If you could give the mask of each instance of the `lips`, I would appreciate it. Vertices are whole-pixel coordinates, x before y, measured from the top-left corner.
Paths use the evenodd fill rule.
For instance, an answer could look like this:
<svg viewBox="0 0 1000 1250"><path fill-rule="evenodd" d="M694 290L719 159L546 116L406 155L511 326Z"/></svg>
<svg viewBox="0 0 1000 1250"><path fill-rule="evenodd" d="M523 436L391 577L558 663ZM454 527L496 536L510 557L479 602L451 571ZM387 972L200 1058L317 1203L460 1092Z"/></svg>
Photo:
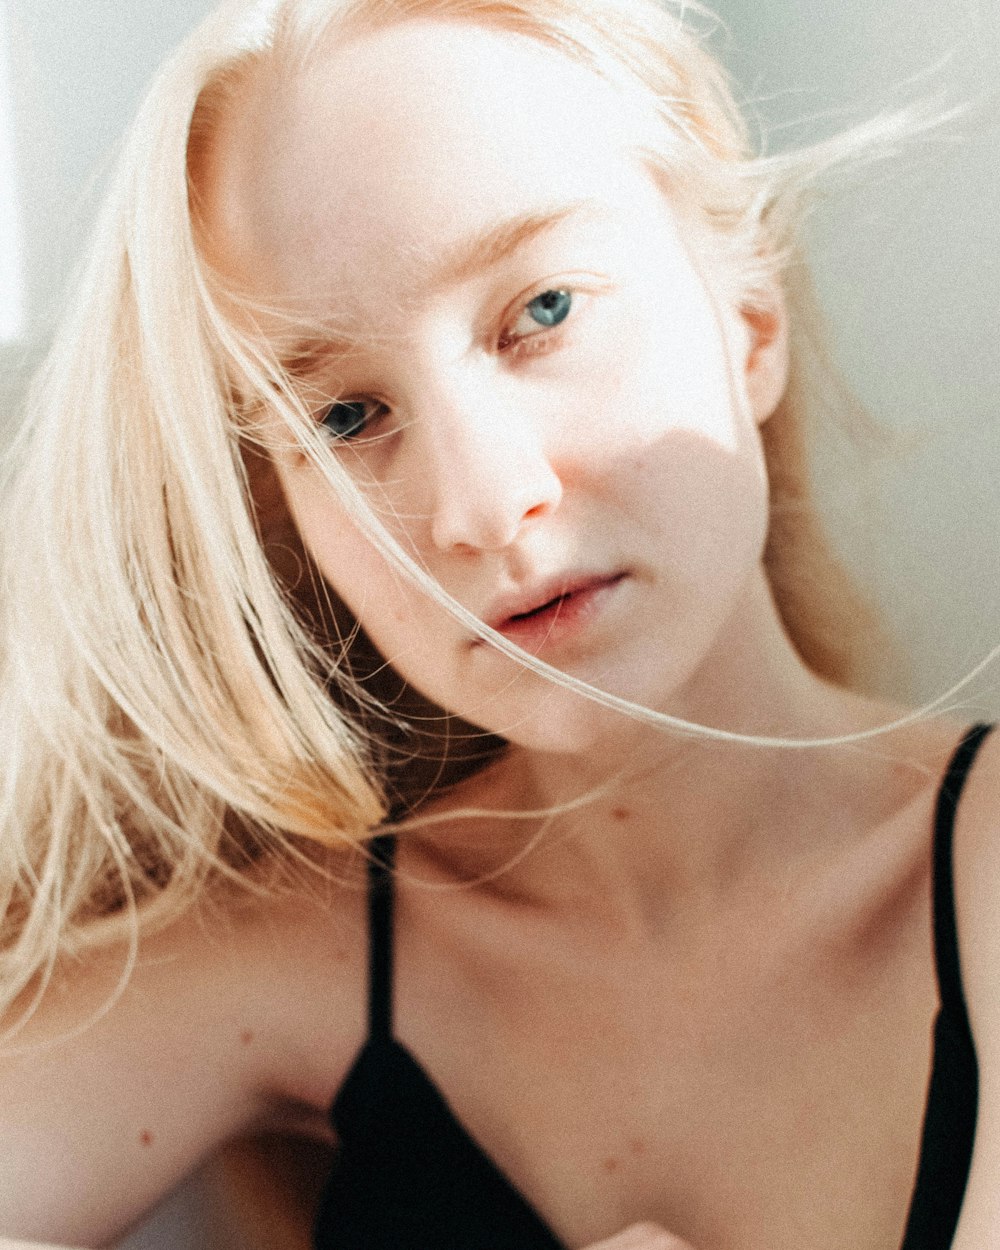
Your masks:
<svg viewBox="0 0 1000 1250"><path fill-rule="evenodd" d="M485 619L489 626L521 646L535 645L562 637L581 626L595 614L606 597L627 576L622 571L609 574L564 575L541 584L518 595L504 599L495 604Z"/></svg>

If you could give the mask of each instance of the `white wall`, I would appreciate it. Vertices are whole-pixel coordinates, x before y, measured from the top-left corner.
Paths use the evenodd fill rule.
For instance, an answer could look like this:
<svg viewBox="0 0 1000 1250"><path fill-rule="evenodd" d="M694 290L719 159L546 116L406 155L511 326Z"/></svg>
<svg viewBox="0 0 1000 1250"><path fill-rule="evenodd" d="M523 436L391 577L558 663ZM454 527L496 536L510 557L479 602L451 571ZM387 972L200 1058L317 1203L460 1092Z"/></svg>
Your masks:
<svg viewBox="0 0 1000 1250"><path fill-rule="evenodd" d="M167 3L137 3L132 0L0 0L0 38L6 32L6 60L10 71L18 202L24 267L26 329L20 343L0 344L0 413L8 416L18 396L22 377L34 361L58 309L60 292L85 236L100 177L148 79L165 52L212 6L209 0L171 0Z"/></svg>
<svg viewBox="0 0 1000 1250"><path fill-rule="evenodd" d="M1000 639L1000 318L997 311L1000 288L1000 4L995 0L839 0L833 5L804 0L718 0L715 7L729 23L727 56L777 148L814 132L823 134L888 104L939 91L974 106L953 140L924 143L881 169L866 171L867 188L826 205L812 231L814 268L835 333L838 360L873 414L906 436L905 454L859 466L837 464L839 481L824 491L845 555L881 601L912 659L912 693L926 699L945 689ZM979 698L967 708L1000 711L1000 667L978 684Z"/></svg>
<svg viewBox="0 0 1000 1250"><path fill-rule="evenodd" d="M211 7L209 0L171 0L167 3L131 3L120 0L0 0L6 4L14 73L15 127L18 149L24 218L29 308L36 326L44 325L79 246L89 215L89 187L103 170L126 123L136 107L146 83L165 52Z"/></svg>
<svg viewBox="0 0 1000 1250"><path fill-rule="evenodd" d="M5 10L0 4L0 344L12 341L22 332L24 314L23 263L21 252L21 227L13 127L13 109L9 49Z"/></svg>
<svg viewBox="0 0 1000 1250"><path fill-rule="evenodd" d="M996 400L1000 370L997 300L1000 282L997 206L1000 202L1000 128L997 124L1000 53L1000 6L992 0L844 0L718 0L731 32L717 41L771 133L773 146L833 129L905 96L897 86L951 56L950 63L926 80L980 106L964 125L960 142L933 144L871 175L870 189L827 205L813 228L815 268L836 332L837 352L853 384L878 416L913 437L901 461L852 471L824 490L843 550L880 599L915 658L914 692L928 696L942 689L1000 638L1000 527L997 522L1000 434ZM17 350L0 348L1 397L19 388L17 361L40 343L89 216L88 186L101 171L150 71L167 47L209 7L208 0L143 3L126 0L6 0L13 66L16 139L25 245L29 334ZM172 1233L151 1232L134 1246L200 1247L190 1203L164 1218ZM1000 713L1000 666L979 688L978 703Z"/></svg>

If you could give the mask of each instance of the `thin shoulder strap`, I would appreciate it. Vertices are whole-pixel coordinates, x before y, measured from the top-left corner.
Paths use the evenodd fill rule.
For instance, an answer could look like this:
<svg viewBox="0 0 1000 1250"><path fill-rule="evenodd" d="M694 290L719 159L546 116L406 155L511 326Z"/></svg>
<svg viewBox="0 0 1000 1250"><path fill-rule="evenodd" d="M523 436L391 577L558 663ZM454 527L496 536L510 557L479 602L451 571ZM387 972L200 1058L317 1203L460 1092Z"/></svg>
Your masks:
<svg viewBox="0 0 1000 1250"><path fill-rule="evenodd" d="M369 957L368 1015L369 1021L369 1039L390 1040L393 1034L393 957L394 869L396 845L395 834L382 834L373 839L369 846L368 886Z"/></svg>
<svg viewBox="0 0 1000 1250"><path fill-rule="evenodd" d="M938 985L942 1007L964 1019L968 1017L962 985L954 892L953 831L958 804L966 780L980 746L993 726L981 723L973 726L966 734L952 756L938 794L935 818L933 879L934 945Z"/></svg>

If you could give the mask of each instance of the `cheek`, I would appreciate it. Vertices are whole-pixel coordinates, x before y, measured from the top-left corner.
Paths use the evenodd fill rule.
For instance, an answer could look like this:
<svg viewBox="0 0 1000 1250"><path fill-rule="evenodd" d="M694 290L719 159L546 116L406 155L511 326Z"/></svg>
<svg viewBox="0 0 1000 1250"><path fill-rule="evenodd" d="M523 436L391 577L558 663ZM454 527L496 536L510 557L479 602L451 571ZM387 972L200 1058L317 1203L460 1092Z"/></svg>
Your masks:
<svg viewBox="0 0 1000 1250"><path fill-rule="evenodd" d="M283 474L287 503L300 536L321 574L366 632L380 653L407 679L433 699L448 695L452 649L447 644L456 628L452 617L389 563L352 522L321 478L305 469ZM434 646L424 645L429 638Z"/></svg>
<svg viewBox="0 0 1000 1250"><path fill-rule="evenodd" d="M702 602L711 612L713 601L723 602L761 558L768 528L768 486L758 442L749 433L732 448L696 430L673 428L637 452L623 458L616 478L619 506L626 511L652 565L664 569L669 583L691 596L690 607Z"/></svg>
<svg viewBox="0 0 1000 1250"><path fill-rule="evenodd" d="M644 324L636 323L615 339L612 350L602 352L597 367L580 373L571 402L576 434L586 436L585 446L602 456L643 455L646 450L654 453L664 438L686 432L729 454L742 455L747 449L747 435L755 435L744 397L736 382L724 344L709 307L694 305L687 319L679 317L677 309L664 303Z"/></svg>
<svg viewBox="0 0 1000 1250"><path fill-rule="evenodd" d="M380 651L389 658L398 654L404 636L406 623L413 620L413 604L401 576L397 576L380 554L360 534L347 530L337 538L325 533L310 538L305 532L303 537L317 566L325 579L369 635Z"/></svg>
<svg viewBox="0 0 1000 1250"><path fill-rule="evenodd" d="M309 466L278 468L288 509L302 542L326 580L354 615L365 624L363 617L386 613L395 614L396 608L388 601L393 578L386 562L354 525L336 497L319 475Z"/></svg>

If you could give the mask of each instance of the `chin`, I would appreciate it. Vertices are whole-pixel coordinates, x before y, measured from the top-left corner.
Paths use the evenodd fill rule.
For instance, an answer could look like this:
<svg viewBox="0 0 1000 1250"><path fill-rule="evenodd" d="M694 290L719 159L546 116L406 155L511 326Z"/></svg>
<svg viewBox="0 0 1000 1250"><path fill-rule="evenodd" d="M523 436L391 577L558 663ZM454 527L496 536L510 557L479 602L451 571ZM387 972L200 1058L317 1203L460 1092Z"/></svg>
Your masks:
<svg viewBox="0 0 1000 1250"><path fill-rule="evenodd" d="M438 692L438 704L448 707L453 714L523 750L553 755L616 759L632 751L652 735L662 739L663 733L637 717L604 706L585 694L563 686L512 662L499 677L491 673L493 690L482 689L481 697L472 703L468 686L460 699L455 688ZM600 690L643 708L666 712L676 707L677 695L696 667L698 652L694 645L668 652L661 646L649 647L644 640L637 647L625 648L608 662L592 661L569 670L574 676Z"/></svg>
<svg viewBox="0 0 1000 1250"><path fill-rule="evenodd" d="M490 718L490 730L500 735L515 748L535 753L565 756L614 758L633 741L648 730L644 723L624 713L604 707L585 696L553 685L548 691L541 691L519 718L513 714L502 722L499 716Z"/></svg>

